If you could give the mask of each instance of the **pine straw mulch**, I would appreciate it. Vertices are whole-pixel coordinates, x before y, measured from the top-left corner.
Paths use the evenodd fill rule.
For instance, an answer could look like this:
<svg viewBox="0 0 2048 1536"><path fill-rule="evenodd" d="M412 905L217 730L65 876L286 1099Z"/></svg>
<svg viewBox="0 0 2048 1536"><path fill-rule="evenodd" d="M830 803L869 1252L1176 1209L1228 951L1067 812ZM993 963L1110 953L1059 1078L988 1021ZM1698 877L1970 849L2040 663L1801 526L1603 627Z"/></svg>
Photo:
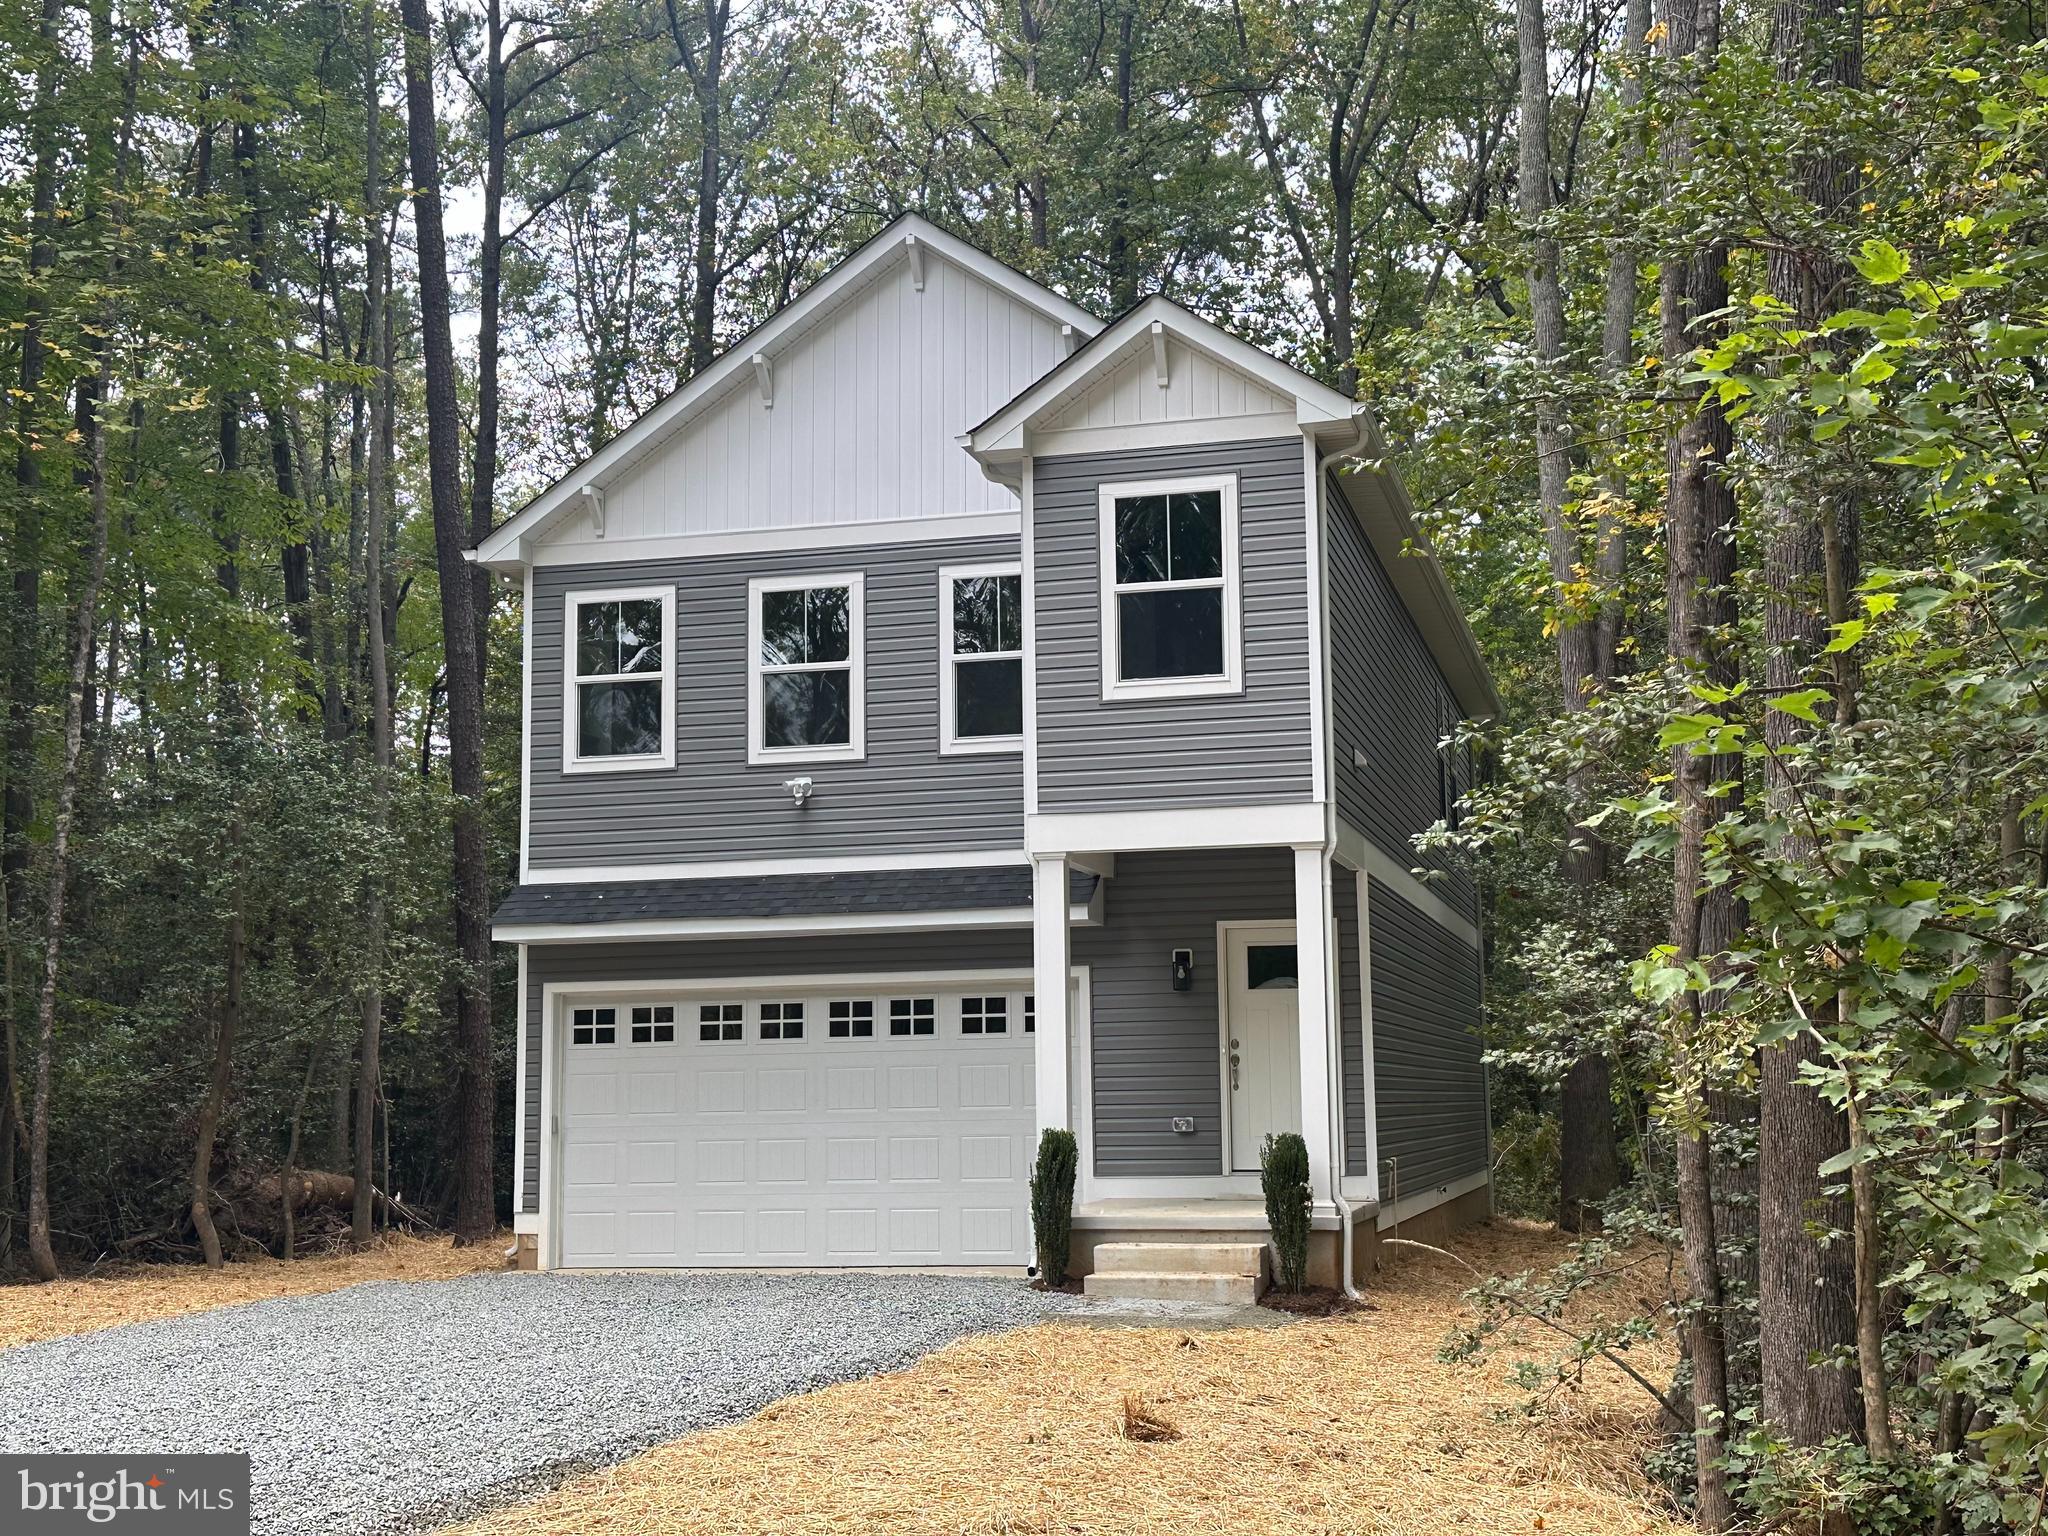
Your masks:
<svg viewBox="0 0 2048 1536"><path fill-rule="evenodd" d="M456 1248L449 1239L391 1235L369 1251L283 1261L271 1258L238 1259L216 1273L201 1265L134 1265L105 1269L89 1277L0 1287L0 1348L260 1300L333 1291L369 1281L446 1279L504 1266L503 1240Z"/></svg>
<svg viewBox="0 0 2048 1536"><path fill-rule="evenodd" d="M459 1536L640 1536L644 1533L918 1533L977 1536L1065 1533L1401 1536L1540 1531L1588 1536L1676 1536L1684 1527L1638 1468L1656 1421L1641 1391L1609 1366L1532 1422L1513 1413L1521 1399L1498 1358L1476 1368L1440 1364L1434 1356L1462 1308L1469 1273L1444 1259L1410 1250L1394 1255L1366 1310L1282 1326L1210 1332L1052 1324L956 1343L903 1372L780 1401L750 1420L676 1441L616 1467L579 1476L534 1502L493 1512L459 1528ZM1537 1267L1558 1257L1561 1241L1546 1228L1503 1222L1462 1235L1449 1245L1487 1272ZM1639 1362L1655 1380L1669 1372L1668 1357Z"/></svg>

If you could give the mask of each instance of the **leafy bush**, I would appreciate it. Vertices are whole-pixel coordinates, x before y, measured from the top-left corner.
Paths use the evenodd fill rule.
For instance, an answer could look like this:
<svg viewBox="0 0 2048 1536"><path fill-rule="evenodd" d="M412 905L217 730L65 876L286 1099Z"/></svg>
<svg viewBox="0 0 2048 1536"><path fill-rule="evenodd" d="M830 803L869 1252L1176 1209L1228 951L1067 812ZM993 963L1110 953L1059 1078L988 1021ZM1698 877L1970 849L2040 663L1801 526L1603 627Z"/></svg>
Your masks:
<svg viewBox="0 0 2048 1536"><path fill-rule="evenodd" d="M1066 1282L1071 1236L1072 1210L1079 1152L1073 1132L1051 1127L1043 1132L1030 1185L1030 1199L1038 1270L1048 1287L1058 1287Z"/></svg>
<svg viewBox="0 0 2048 1536"><path fill-rule="evenodd" d="M1261 1178L1281 1286L1298 1294L1305 1286L1312 1203L1308 1157L1304 1140L1299 1134L1290 1132L1267 1136L1261 1154Z"/></svg>

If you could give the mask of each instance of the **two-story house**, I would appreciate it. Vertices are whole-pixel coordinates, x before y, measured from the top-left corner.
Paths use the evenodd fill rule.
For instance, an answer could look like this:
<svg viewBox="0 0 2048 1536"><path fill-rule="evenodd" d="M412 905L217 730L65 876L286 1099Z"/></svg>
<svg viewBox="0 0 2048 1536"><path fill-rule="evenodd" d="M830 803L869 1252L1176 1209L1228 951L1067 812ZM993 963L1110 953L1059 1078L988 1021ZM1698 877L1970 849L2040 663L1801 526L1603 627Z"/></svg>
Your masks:
<svg viewBox="0 0 2048 1536"><path fill-rule="evenodd" d="M1097 1243L1260 1234L1259 1149L1269 1132L1303 1134L1316 1188L1316 1274L1363 1273L1376 1231L1429 1214L1440 1224L1485 1214L1489 1162L1476 893L1459 868L1423 869L1410 840L1455 800L1467 769L1440 745L1455 720L1497 708L1486 669L1362 406L1160 297L1106 324L944 231L902 218L483 541L475 558L523 584L526 642L521 881L494 921L520 958L515 1207L524 1261L545 1266L1023 1266L1032 1254L1026 1183L1039 1130L1064 1125L1080 1138L1075 1266L1088 1273Z"/></svg>

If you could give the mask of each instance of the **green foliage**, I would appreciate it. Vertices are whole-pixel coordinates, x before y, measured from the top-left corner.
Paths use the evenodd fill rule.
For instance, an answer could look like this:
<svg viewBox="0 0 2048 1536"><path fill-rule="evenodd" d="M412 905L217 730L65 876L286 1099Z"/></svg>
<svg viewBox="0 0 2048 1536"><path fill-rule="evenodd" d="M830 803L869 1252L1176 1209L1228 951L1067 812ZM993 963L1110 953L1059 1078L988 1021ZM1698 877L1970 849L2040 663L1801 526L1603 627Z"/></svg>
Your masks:
<svg viewBox="0 0 2048 1536"><path fill-rule="evenodd" d="M1298 1133L1284 1132L1267 1136L1261 1150L1261 1181L1277 1271L1276 1282L1289 1292L1299 1293L1304 1290L1311 1228L1312 1196L1308 1156L1304 1140Z"/></svg>
<svg viewBox="0 0 2048 1536"><path fill-rule="evenodd" d="M1066 1283L1071 1248L1072 1212L1078 1162L1078 1143L1072 1131L1049 1127L1042 1134L1030 1183L1030 1203L1038 1271L1048 1286L1056 1288Z"/></svg>

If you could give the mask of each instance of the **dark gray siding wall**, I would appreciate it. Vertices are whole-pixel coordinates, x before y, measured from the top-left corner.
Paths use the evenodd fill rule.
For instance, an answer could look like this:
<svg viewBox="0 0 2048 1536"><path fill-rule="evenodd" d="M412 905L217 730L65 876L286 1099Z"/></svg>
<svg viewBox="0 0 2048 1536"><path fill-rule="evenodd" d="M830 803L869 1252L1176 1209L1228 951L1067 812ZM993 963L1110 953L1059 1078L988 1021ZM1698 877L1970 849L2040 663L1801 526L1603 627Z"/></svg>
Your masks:
<svg viewBox="0 0 2048 1536"><path fill-rule="evenodd" d="M1479 977L1475 950L1375 879L1368 890L1374 1051L1382 1193L1405 1198L1487 1168L1485 1076L1481 1061Z"/></svg>
<svg viewBox="0 0 2048 1536"><path fill-rule="evenodd" d="M1442 870L1437 893L1467 916L1476 911L1474 886L1459 862L1438 853L1420 854L1409 839L1440 819L1438 743L1461 713L1434 660L1409 617L1334 476L1330 496L1331 710L1332 788L1340 813L1401 867ZM1461 787L1467 782L1467 766L1459 753L1453 765ZM1363 751L1367 767L1356 767L1354 753Z"/></svg>
<svg viewBox="0 0 2048 1536"><path fill-rule="evenodd" d="M521 1108L525 1125L523 1210L537 1212L541 1138L540 1082L543 986L550 985L748 976L766 979L788 976L900 972L931 969L1029 969L1032 959L1030 931L1011 929L808 937L795 944L785 939L663 943L659 942L529 946L523 1018L527 1049Z"/></svg>
<svg viewBox="0 0 2048 1536"><path fill-rule="evenodd" d="M1332 872L1333 904L1337 921L1342 1101L1345 1174L1364 1175L1369 1169L1362 1049L1362 995L1356 875L1339 865Z"/></svg>
<svg viewBox="0 0 2048 1536"><path fill-rule="evenodd" d="M1036 459L1033 464L1039 810L1072 812L1308 799L1311 789L1303 443L1290 438ZM1106 702L1102 698L1098 489L1103 482L1231 470L1238 472L1244 687L1242 695Z"/></svg>
<svg viewBox="0 0 2048 1536"><path fill-rule="evenodd" d="M1074 961L1090 966L1095 1174L1099 1176L1216 1175L1222 1159L1221 1051L1216 926L1219 921L1287 921L1294 915L1292 852L1282 849L1120 854L1115 878L1106 884L1103 926L1073 930ZM1194 951L1194 985L1184 993L1170 989L1170 952L1178 947ZM1193 1116L1194 1134L1177 1134L1170 1128L1174 1116Z"/></svg>
<svg viewBox="0 0 2048 1536"><path fill-rule="evenodd" d="M942 565L1016 557L1015 541L997 539L872 546L806 553L764 552L658 562L538 568L534 575L530 863L533 867L1021 846L1021 755L939 756L937 569ZM747 584L750 578L865 572L866 638L866 760L752 767L747 764ZM568 591L675 583L677 758L673 770L566 774L562 773L564 596ZM781 785L796 772L810 776L818 786L810 804L798 810Z"/></svg>

